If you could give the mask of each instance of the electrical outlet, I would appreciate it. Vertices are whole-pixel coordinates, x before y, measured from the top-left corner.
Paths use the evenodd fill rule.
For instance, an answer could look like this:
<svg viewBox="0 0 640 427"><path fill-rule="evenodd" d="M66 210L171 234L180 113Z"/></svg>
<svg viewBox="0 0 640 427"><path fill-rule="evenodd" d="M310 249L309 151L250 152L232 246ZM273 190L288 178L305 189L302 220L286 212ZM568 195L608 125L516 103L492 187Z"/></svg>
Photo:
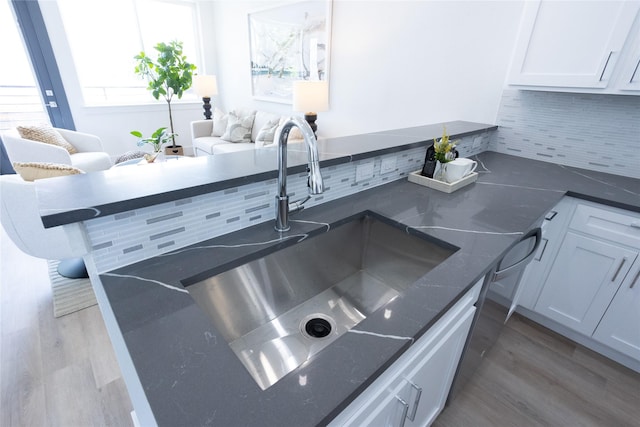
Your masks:
<svg viewBox="0 0 640 427"><path fill-rule="evenodd" d="M388 157L383 159L381 163L381 169L380 173L381 175L390 173L396 171L397 157L395 156L391 157Z"/></svg>
<svg viewBox="0 0 640 427"><path fill-rule="evenodd" d="M482 136L476 136L473 141L472 148L473 149L478 149L480 146L482 142Z"/></svg>
<svg viewBox="0 0 640 427"><path fill-rule="evenodd" d="M356 182L360 182L369 179L373 178L374 168L374 161L369 161L371 162L364 163L357 165L356 170Z"/></svg>

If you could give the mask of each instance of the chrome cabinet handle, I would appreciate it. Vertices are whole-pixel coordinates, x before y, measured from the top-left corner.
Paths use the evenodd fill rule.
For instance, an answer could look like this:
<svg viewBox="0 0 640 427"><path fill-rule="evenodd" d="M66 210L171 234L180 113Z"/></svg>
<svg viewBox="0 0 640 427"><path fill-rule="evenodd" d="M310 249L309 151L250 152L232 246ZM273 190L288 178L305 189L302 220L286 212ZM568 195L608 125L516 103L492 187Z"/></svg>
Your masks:
<svg viewBox="0 0 640 427"><path fill-rule="evenodd" d="M400 422L399 427L404 427L406 418L407 418L407 414L409 409L409 407L408 403L398 396L394 396L400 404L403 405L403 408Z"/></svg>
<svg viewBox="0 0 640 427"><path fill-rule="evenodd" d="M634 222L630 224L630 227L640 229L640 222Z"/></svg>
<svg viewBox="0 0 640 427"><path fill-rule="evenodd" d="M534 246L528 254L524 258L508 267L502 268L501 264L504 259L504 256L498 263L496 269L492 275L492 281L496 281L501 280L505 277L521 270L532 260L542 241L542 232L540 226L528 232L528 233L519 240L524 241L535 237L535 242Z"/></svg>
<svg viewBox="0 0 640 427"><path fill-rule="evenodd" d="M600 77L598 81L602 81L606 70L612 55L614 52L615 51L610 51L604 66Z"/></svg>
<svg viewBox="0 0 640 427"><path fill-rule="evenodd" d="M633 289L636 283L640 277L640 271L639 269L635 276L629 288L629 289Z"/></svg>
<svg viewBox="0 0 640 427"><path fill-rule="evenodd" d="M637 72L640 65L640 59L639 59L636 65L633 73L629 81L629 83L633 83L634 80Z"/></svg>
<svg viewBox="0 0 640 427"><path fill-rule="evenodd" d="M422 392L422 388L410 381L408 381L411 387L415 389L417 393L413 403L413 407L409 416L408 414L408 419L411 421L415 421L415 418Z"/></svg>
<svg viewBox="0 0 640 427"><path fill-rule="evenodd" d="M615 282L615 281L623 266L626 262L626 258L625 256L622 260L615 273L611 280L611 282Z"/></svg>
<svg viewBox="0 0 640 427"><path fill-rule="evenodd" d="M537 257L534 258L535 261L541 261L542 258L546 249L548 243L548 239L544 238L542 238L542 241L540 253Z"/></svg>

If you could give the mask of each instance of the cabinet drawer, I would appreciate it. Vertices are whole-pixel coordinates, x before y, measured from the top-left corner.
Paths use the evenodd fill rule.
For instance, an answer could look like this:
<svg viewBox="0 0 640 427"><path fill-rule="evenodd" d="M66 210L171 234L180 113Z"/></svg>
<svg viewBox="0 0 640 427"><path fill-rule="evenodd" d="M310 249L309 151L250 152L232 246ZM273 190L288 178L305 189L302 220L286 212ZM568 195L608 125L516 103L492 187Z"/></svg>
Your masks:
<svg viewBox="0 0 640 427"><path fill-rule="evenodd" d="M593 236L612 241L635 248L640 248L640 214L619 210L607 210L584 204L578 204L577 208L571 221L569 227L573 229Z"/></svg>

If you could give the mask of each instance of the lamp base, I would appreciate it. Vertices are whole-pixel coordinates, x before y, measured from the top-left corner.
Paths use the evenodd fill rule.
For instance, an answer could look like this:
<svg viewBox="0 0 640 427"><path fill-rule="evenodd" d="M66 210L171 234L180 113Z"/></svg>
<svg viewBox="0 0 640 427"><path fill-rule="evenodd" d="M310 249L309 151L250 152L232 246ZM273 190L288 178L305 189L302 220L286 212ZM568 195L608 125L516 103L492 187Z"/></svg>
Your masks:
<svg viewBox="0 0 640 427"><path fill-rule="evenodd" d="M315 137L317 138L316 132L317 130L317 126L315 122L317 119L317 114L315 113L306 113L304 116L305 120L307 121L313 132Z"/></svg>
<svg viewBox="0 0 640 427"><path fill-rule="evenodd" d="M204 97L202 98L203 102L204 115L206 120L211 120L212 113L211 112L211 106L210 102L211 98L209 97Z"/></svg>

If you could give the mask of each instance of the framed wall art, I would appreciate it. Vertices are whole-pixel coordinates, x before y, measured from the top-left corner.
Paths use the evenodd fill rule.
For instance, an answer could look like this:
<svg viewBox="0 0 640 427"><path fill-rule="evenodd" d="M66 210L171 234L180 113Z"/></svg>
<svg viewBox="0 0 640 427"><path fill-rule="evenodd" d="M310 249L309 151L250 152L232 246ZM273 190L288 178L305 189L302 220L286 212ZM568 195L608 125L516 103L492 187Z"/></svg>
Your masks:
<svg viewBox="0 0 640 427"><path fill-rule="evenodd" d="M250 13L248 17L249 24L252 94L255 99L292 104L293 80L328 80L329 74L332 0L308 0L283 5Z"/></svg>

